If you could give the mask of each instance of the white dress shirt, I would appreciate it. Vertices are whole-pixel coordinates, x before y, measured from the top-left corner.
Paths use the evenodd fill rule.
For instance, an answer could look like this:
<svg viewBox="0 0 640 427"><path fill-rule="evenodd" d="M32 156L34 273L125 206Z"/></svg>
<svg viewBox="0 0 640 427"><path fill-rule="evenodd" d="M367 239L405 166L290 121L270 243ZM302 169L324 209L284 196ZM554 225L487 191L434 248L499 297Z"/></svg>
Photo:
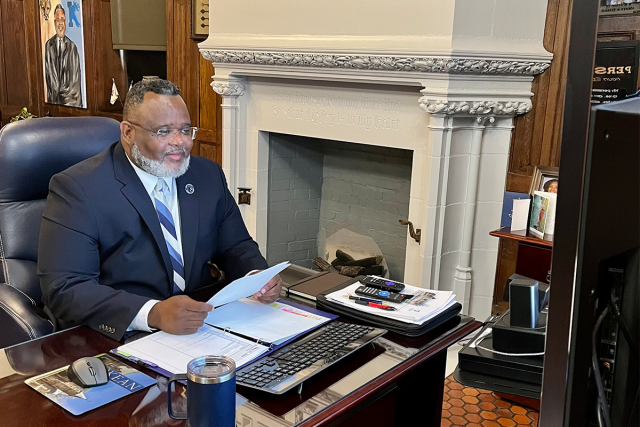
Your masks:
<svg viewBox="0 0 640 427"><path fill-rule="evenodd" d="M176 188L176 182L175 178L164 177L162 178L166 183L170 192L170 199L166 201L169 203L169 209L173 218L176 231L177 239L179 246L177 249L183 259L183 254L181 236L181 225L179 206ZM140 330L150 332L154 331L148 325L148 314L155 304L159 302L158 300L150 300L143 305L136 316L131 323L127 330ZM127 158L144 186L155 208L155 203L154 190L158 181L158 177L145 172L132 162L127 155Z"/></svg>

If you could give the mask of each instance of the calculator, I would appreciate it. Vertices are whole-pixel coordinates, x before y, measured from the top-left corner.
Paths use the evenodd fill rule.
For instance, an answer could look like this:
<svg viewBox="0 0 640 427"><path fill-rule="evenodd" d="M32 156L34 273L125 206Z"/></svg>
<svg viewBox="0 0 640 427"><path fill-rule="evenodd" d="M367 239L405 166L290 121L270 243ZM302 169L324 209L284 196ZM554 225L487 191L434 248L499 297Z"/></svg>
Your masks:
<svg viewBox="0 0 640 427"><path fill-rule="evenodd" d="M406 298L405 296L398 293L390 292L388 291L365 286L361 286L356 289L355 293L360 296L396 303L402 303Z"/></svg>

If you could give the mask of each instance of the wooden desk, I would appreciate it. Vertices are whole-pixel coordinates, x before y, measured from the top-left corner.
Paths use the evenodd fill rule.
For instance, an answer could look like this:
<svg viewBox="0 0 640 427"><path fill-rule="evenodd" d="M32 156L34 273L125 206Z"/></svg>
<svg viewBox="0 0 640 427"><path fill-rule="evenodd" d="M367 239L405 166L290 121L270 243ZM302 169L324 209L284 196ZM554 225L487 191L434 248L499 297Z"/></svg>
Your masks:
<svg viewBox="0 0 640 427"><path fill-rule="evenodd" d="M281 397L238 387L237 426L294 426L349 425L386 426L431 425L440 427L447 348L480 326L480 323L463 315L448 322L420 338L408 338L390 333L305 382L301 396L292 390ZM52 426L183 426L187 423L169 419L166 406L166 378L142 368L137 368L158 379L157 385L139 392L78 417L71 415L24 384L25 379L71 363L78 358L106 352L121 344L86 327L78 327L36 340L0 350L0 407L3 411L0 423L3 427ZM176 411L187 405L183 387L179 385L173 395Z"/></svg>

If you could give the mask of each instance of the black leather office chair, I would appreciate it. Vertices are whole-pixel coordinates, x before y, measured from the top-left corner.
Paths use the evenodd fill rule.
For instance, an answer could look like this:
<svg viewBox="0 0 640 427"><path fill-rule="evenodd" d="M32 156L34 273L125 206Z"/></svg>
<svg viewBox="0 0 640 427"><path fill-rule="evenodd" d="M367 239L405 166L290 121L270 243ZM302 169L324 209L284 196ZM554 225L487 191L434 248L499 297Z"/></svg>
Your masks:
<svg viewBox="0 0 640 427"><path fill-rule="evenodd" d="M98 154L120 138L119 121L101 117L60 117L56 118L38 118L7 124L0 132L0 348L42 336L53 332L54 324L44 312L41 300L42 295L36 268L40 225L47 195L50 177L83 160Z"/></svg>

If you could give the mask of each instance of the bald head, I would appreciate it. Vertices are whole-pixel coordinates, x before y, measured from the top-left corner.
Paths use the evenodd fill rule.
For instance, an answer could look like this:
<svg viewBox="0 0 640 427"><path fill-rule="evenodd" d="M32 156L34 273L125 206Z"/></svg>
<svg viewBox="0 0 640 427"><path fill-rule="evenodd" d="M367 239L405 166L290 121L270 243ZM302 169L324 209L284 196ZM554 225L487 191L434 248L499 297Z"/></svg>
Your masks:
<svg viewBox="0 0 640 427"><path fill-rule="evenodd" d="M143 102L147 93L153 93L158 95L179 96L181 93L180 89L173 83L167 80L159 79L143 79L132 86L127 94L124 105L123 116L123 120L132 120L136 110Z"/></svg>

